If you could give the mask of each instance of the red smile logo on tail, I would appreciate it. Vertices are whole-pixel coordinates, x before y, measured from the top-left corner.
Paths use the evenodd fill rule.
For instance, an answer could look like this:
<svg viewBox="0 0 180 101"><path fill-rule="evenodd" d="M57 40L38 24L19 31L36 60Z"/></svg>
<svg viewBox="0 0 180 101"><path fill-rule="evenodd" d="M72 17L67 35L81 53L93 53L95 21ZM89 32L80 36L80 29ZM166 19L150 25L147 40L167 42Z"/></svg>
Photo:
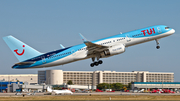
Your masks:
<svg viewBox="0 0 180 101"><path fill-rule="evenodd" d="M18 53L17 51L19 50L17 49L13 51L17 53L16 54L20 56L24 54L25 50L23 49L22 53ZM25 45L22 46L25 47Z"/></svg>

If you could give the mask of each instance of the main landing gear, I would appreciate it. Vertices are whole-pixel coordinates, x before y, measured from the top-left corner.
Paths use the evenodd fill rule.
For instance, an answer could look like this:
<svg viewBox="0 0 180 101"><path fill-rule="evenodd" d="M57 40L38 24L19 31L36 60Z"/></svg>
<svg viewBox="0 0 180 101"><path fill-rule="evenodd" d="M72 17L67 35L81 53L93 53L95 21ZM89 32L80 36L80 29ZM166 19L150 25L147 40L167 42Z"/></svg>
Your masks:
<svg viewBox="0 0 180 101"><path fill-rule="evenodd" d="M98 66L98 65L104 63L102 62L104 61L100 60L97 62L91 63L90 65L91 67Z"/></svg>
<svg viewBox="0 0 180 101"><path fill-rule="evenodd" d="M103 63L103 61L101 59L100 61L98 57L97 60L97 62L94 62L95 58L94 56L92 59L93 63L90 64L91 67L98 66L98 65Z"/></svg>
<svg viewBox="0 0 180 101"><path fill-rule="evenodd" d="M155 39L157 45L156 48L159 49L160 48L159 44L158 40L159 42L159 39Z"/></svg>

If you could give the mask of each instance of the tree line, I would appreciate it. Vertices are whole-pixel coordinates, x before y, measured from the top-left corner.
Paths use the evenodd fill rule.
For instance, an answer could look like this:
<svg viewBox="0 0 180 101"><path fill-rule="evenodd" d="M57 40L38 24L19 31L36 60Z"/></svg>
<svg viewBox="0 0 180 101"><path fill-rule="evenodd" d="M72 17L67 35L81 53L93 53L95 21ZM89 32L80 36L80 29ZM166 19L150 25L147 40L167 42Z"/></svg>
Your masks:
<svg viewBox="0 0 180 101"><path fill-rule="evenodd" d="M131 83L128 83L128 85L125 85L121 83L114 83L110 84L106 83L101 83L97 85L97 89L101 89L99 90L106 89L119 90L123 90L124 88L131 89Z"/></svg>

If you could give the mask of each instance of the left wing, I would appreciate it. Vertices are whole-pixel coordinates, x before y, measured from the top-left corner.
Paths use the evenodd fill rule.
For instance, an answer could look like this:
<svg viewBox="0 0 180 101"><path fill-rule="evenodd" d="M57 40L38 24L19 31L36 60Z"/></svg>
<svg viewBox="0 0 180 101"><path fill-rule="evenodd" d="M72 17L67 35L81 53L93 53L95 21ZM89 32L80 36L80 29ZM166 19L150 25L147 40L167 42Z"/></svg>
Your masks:
<svg viewBox="0 0 180 101"><path fill-rule="evenodd" d="M89 41L87 41L87 39L79 33L84 43L87 47L88 53L88 55L90 55L102 52L102 51L106 50L110 47L112 46L104 46L93 43Z"/></svg>

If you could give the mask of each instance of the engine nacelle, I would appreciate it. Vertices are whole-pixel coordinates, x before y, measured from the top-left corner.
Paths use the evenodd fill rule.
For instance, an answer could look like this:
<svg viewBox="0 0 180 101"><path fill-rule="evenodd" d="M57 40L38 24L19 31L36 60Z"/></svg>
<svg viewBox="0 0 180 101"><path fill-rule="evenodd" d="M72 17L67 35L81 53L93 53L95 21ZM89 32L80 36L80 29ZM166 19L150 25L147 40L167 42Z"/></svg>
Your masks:
<svg viewBox="0 0 180 101"><path fill-rule="evenodd" d="M107 57L113 55L120 54L124 52L125 52L125 46L122 44L114 46L113 46L110 48L104 51L100 54L102 58L103 57Z"/></svg>

